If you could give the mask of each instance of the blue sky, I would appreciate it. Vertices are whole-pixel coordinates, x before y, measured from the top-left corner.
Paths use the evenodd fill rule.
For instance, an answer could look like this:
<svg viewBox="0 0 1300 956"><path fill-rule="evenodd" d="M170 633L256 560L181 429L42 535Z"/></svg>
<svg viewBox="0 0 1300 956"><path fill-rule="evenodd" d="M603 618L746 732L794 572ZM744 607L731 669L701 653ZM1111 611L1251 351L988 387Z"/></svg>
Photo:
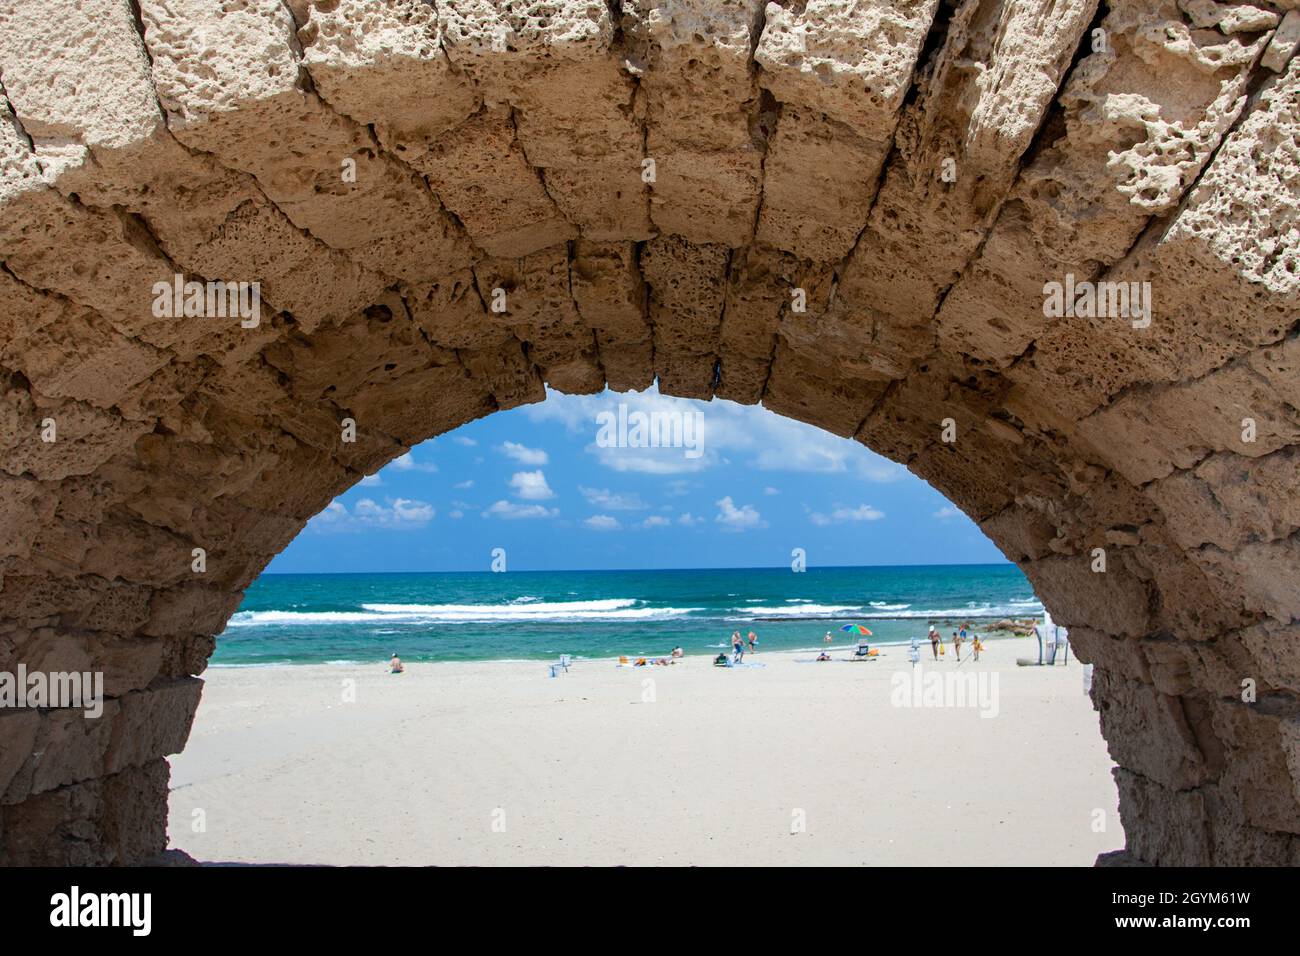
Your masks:
<svg viewBox="0 0 1300 956"><path fill-rule="evenodd" d="M670 398L651 392L573 396L552 393L544 403L501 412L417 446L334 501L271 563L270 572L337 572L489 570L493 549L504 548L510 570L790 566L792 549L803 548L808 566L1003 562L1004 558L976 526L926 483L858 444L755 407ZM660 447L647 447L658 435Z"/></svg>

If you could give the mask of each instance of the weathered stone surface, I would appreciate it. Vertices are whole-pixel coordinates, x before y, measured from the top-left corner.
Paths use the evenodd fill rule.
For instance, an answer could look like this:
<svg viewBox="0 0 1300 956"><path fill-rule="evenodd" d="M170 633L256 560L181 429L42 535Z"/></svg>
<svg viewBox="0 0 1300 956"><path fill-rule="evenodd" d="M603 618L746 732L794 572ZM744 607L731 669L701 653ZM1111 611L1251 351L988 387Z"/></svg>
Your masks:
<svg viewBox="0 0 1300 956"><path fill-rule="evenodd" d="M474 79L487 104L509 109L519 142L558 210L590 240L646 239L653 235L641 162L644 152L643 103L636 94L635 80L626 67L611 56L616 25L606 5L573 0L533 7L495 0L454 0L438 5L448 55L457 66Z"/></svg>
<svg viewBox="0 0 1300 956"><path fill-rule="evenodd" d="M763 200L756 231L758 240L808 259L836 263L849 253L865 223L900 108L938 2L929 0L884 4L861 0L815 0L795 9L769 4L754 60L763 68L758 81L782 106L764 161Z"/></svg>
<svg viewBox="0 0 1300 956"><path fill-rule="evenodd" d="M1059 97L1060 115L1050 119L1038 146L1007 197L980 254L945 298L939 316L940 334L948 345L1002 365L1013 361L1035 339L1059 326L1092 328L1123 319L1075 320L1044 318L1044 283L1091 279L1123 258L1152 216L1173 210L1244 107L1250 70L1265 41L1190 29L1187 15L1171 0L1126 0L1112 5L1101 24L1106 40L1104 48L1086 56L1073 71Z"/></svg>
<svg viewBox="0 0 1300 956"><path fill-rule="evenodd" d="M225 165L253 174L266 194L296 224L370 269L414 281L434 278L473 261L473 252L463 235L422 181L408 168L381 151L366 129L334 112L301 82L293 22L282 3L263 0L227 12L208 0L161 3L143 0L141 8L157 92L175 136L189 147L214 153ZM291 151L264 137L266 128L294 128L295 136ZM268 64L254 75L244 67L251 57Z"/></svg>
<svg viewBox="0 0 1300 956"><path fill-rule="evenodd" d="M1134 391L1077 424L1080 435L1104 455L1124 457L1123 474L1137 485L1164 477L1176 469L1190 469L1213 452L1229 452L1255 459L1300 442L1300 423L1293 414L1288 389L1300 359L1300 334L1273 349L1255 352L1205 376L1163 388ZM1279 372L1261 374L1260 367L1274 364Z"/></svg>
<svg viewBox="0 0 1300 956"><path fill-rule="evenodd" d="M761 82L781 103L798 103L863 132L886 136L909 88L917 55L939 4L933 0L912 0L884 5L865 0L814 0L791 8L769 3L754 58L763 69Z"/></svg>
<svg viewBox="0 0 1300 956"><path fill-rule="evenodd" d="M165 760L157 759L148 764L43 793L18 805L0 807L0 855L6 864L17 866L101 866L138 864L165 850L169 769Z"/></svg>
<svg viewBox="0 0 1300 956"><path fill-rule="evenodd" d="M873 320L907 328L929 323L946 291L955 283L985 237L1049 107L1097 3L1086 0L1064 4L1037 2L1006 3L972 0L960 5L949 23L944 44L919 80L917 100L903 111L894 140L897 155L890 164L868 222L847 264L839 295L853 314L869 314Z"/></svg>
<svg viewBox="0 0 1300 956"><path fill-rule="evenodd" d="M561 390L576 393L599 392L605 383L598 361L595 335L579 314L573 298L567 247L561 245L514 260L488 260L479 264L475 270L480 296L488 304L491 319L510 331L527 346L529 357L540 369L546 383Z"/></svg>
<svg viewBox="0 0 1300 956"><path fill-rule="evenodd" d="M1163 786L1140 775L1119 767L1113 771L1120 795L1120 814L1128 840L1128 847L1135 856L1145 861L1164 861L1171 865L1178 865L1178 861L1212 861L1210 812L1203 794L1196 790L1181 792Z"/></svg>
<svg viewBox="0 0 1300 956"><path fill-rule="evenodd" d="M1140 637L1150 632L1152 596L1148 585L1112 554L1104 572L1093 570L1093 559L1089 554L1074 557L1056 556L1021 565L1037 591L1054 610L1054 620L1069 627L1080 626L1094 628L1114 636Z"/></svg>
<svg viewBox="0 0 1300 956"><path fill-rule="evenodd" d="M650 214L656 228L700 245L740 246L752 239L759 201L765 129L759 118L760 106L751 60L764 0L635 0L623 4L624 29L641 72L641 86L646 96L646 157L655 162L655 178L651 186Z"/></svg>
<svg viewBox="0 0 1300 956"><path fill-rule="evenodd" d="M1300 10L1293 9L1287 12L1269 43L1268 47L1260 62L1261 66L1279 73L1283 71L1300 46Z"/></svg>
<svg viewBox="0 0 1300 956"><path fill-rule="evenodd" d="M717 393L719 397L744 403L755 403L764 397L778 341L777 334L783 319L799 298L801 307L821 311L829 290L829 275L823 274L810 275L804 264L791 255L756 244L733 254L729 270L718 345L721 367Z"/></svg>
<svg viewBox="0 0 1300 956"><path fill-rule="evenodd" d="M1178 544L1186 548L1197 548L1208 543L1228 552L1251 540L1267 541L1286 537L1300 529L1300 498L1295 494L1300 485L1300 453L1292 446L1254 460L1228 452L1211 455L1189 470L1176 472L1150 485L1150 495L1158 503Z"/></svg>
<svg viewBox="0 0 1300 956"><path fill-rule="evenodd" d="M1173 790L1186 790L1205 782L1217 773L1215 749L1198 737L1195 720L1186 710L1186 704L1181 698L1165 694L1145 683L1121 679L1100 666L1093 677L1095 699L1112 756L1118 764Z"/></svg>
<svg viewBox="0 0 1300 956"><path fill-rule="evenodd" d="M444 50L442 31L435 5L424 0L385 0L378 2L347 0L335 3L304 2L297 37L303 49L302 59L322 97L338 110L365 125L374 125L382 145L409 163L439 135L455 127L480 109L482 97L469 78L453 67Z"/></svg>
<svg viewBox="0 0 1300 956"><path fill-rule="evenodd" d="M575 306L584 322L595 331L600 361L608 386L616 391L643 390L652 384L654 377L652 329L647 319L647 291L639 267L636 247L630 243L596 243L580 241L575 245L570 263L570 286Z"/></svg>
<svg viewBox="0 0 1300 956"><path fill-rule="evenodd" d="M102 715L87 718L81 710L54 709L42 710L21 764L11 776L0 803L17 804L33 796L84 780L118 773L128 768L144 766L183 748L198 703L202 682L191 677L104 701ZM30 731L21 720L16 737L26 739ZM3 719L6 723L24 712L17 711Z"/></svg>
<svg viewBox="0 0 1300 956"><path fill-rule="evenodd" d="M83 0L11 0L0 14L0 664L103 671L109 699L100 723L66 713L0 715L0 858L7 862L120 863L151 859L163 846L167 753L182 746L213 640L258 572L334 497L417 442L477 417L563 392L634 389L755 403L859 441L912 469L980 523L1099 668L1093 694L1115 759L1130 858L1148 863L1300 864L1297 812L1300 579L1300 339L1294 311L1300 273L1300 60L1294 58L1295 2L1255 6L1195 0L1115 0L1094 32L1092 0L809 0L625 0L620 4L499 0L139 0ZM154 314L157 281L259 282L260 324ZM1151 282L1151 324L1134 327L1130 316L1044 314L1045 283ZM208 555L202 577L190 567L194 547Z"/></svg>

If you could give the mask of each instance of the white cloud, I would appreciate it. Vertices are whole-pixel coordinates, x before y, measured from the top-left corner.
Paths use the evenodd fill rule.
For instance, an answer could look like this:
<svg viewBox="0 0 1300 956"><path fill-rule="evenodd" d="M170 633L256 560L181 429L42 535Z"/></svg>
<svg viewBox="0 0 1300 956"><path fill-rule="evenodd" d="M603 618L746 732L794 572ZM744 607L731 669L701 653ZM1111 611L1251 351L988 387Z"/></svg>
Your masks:
<svg viewBox="0 0 1300 956"><path fill-rule="evenodd" d="M554 421L562 423L571 433L591 436L586 451L596 457L602 465L618 472L666 475L701 471L714 463L707 449L708 419L717 403L706 405L688 400L660 395L653 387L645 392L614 393L607 391L599 395L562 395L548 390L548 400L530 408L525 412L533 421ZM686 425L686 416L690 416L692 429L702 413L704 418L704 434L698 435L693 429L689 434L692 447L635 447L603 446L597 443L597 436L603 431L598 417L603 413L618 416L620 405L625 405L629 418L639 413L649 416L671 416ZM695 439L704 437L703 449ZM684 429L681 436L684 444L688 434Z"/></svg>
<svg viewBox="0 0 1300 956"><path fill-rule="evenodd" d="M458 509L449 512L449 517L452 519L460 519L464 517L464 512Z"/></svg>
<svg viewBox="0 0 1300 956"><path fill-rule="evenodd" d="M763 493L768 496L775 496L780 494L779 489L771 486L767 486L763 489Z"/></svg>
<svg viewBox="0 0 1300 956"><path fill-rule="evenodd" d="M400 471L415 471L432 473L438 471L438 466L434 463L417 463L413 458L409 451L391 462L391 466Z"/></svg>
<svg viewBox="0 0 1300 956"><path fill-rule="evenodd" d="M646 391L579 396L548 392L547 401L529 407L524 413L532 420L561 422L571 433L591 436L586 451L613 471L668 475L698 472L739 460L756 470L777 472L848 473L873 482L895 481L907 475L906 469L873 453L862 444L780 416L760 406L746 406L719 399L706 403L661 395L653 388ZM602 447L596 444L599 413L617 412L620 404L625 402L629 416L634 412L704 415L697 457L687 458L685 448L646 448ZM677 481L668 487L669 495L685 494L685 482Z"/></svg>
<svg viewBox="0 0 1300 956"><path fill-rule="evenodd" d="M689 513L684 513L677 518L677 523L684 526L691 527L699 524L704 520Z"/></svg>
<svg viewBox="0 0 1300 956"><path fill-rule="evenodd" d="M311 519L312 524L323 525L346 518L349 514L347 508L341 502L333 501L328 506Z"/></svg>
<svg viewBox="0 0 1300 956"><path fill-rule="evenodd" d="M549 464L549 458L545 450L529 448L517 443L508 441L497 447L499 451L521 464L533 466L543 466Z"/></svg>
<svg viewBox="0 0 1300 956"><path fill-rule="evenodd" d="M598 489L579 486L578 490L592 506L610 510L645 510L648 506L635 493L629 494L618 494L606 489Z"/></svg>
<svg viewBox="0 0 1300 956"><path fill-rule="evenodd" d="M547 500L555 497L554 493L550 488L542 470L515 473L508 482L516 497L525 500Z"/></svg>
<svg viewBox="0 0 1300 956"><path fill-rule="evenodd" d="M425 527L436 515L436 508L427 502L401 498L387 499L385 504L381 504L370 498L361 498L350 509L340 501L334 501L311 520L311 528L321 531L345 532L375 529L404 530Z"/></svg>
<svg viewBox="0 0 1300 956"><path fill-rule="evenodd" d="M593 530L604 531L613 531L618 530L622 527L617 519L611 516L600 514L588 518L582 523L587 527Z"/></svg>
<svg viewBox="0 0 1300 956"><path fill-rule="evenodd" d="M475 447L479 444L476 440L465 436L458 435L452 437L452 440L461 445L467 447Z"/></svg>
<svg viewBox="0 0 1300 956"><path fill-rule="evenodd" d="M518 520L552 518L559 515L559 510L555 508L549 509L542 505L522 505L504 500L499 500L482 513L484 518L496 517L508 520Z"/></svg>
<svg viewBox="0 0 1300 956"><path fill-rule="evenodd" d="M879 520L885 517L885 513L865 503L854 508L837 505L830 515L817 512L810 512L810 518L814 525L825 526L854 522L871 521Z"/></svg>
<svg viewBox="0 0 1300 956"><path fill-rule="evenodd" d="M950 505L941 508L933 513L933 517L940 520L946 520L959 517L963 514L960 510Z"/></svg>
<svg viewBox="0 0 1300 956"><path fill-rule="evenodd" d="M383 480L379 473L377 473L364 477L359 483L361 486L372 487L383 485Z"/></svg>
<svg viewBox="0 0 1300 956"><path fill-rule="evenodd" d="M661 516L649 516L642 523L642 527L648 529L671 526L671 522L668 518Z"/></svg>
<svg viewBox="0 0 1300 956"><path fill-rule="evenodd" d="M465 480L454 485L453 488L457 490L467 490L474 487L474 480Z"/></svg>
<svg viewBox="0 0 1300 956"><path fill-rule="evenodd" d="M762 520L761 516L752 506L748 505L737 507L729 495L715 502L719 509L714 521L724 526L724 530L733 531L741 531L766 527L766 522Z"/></svg>

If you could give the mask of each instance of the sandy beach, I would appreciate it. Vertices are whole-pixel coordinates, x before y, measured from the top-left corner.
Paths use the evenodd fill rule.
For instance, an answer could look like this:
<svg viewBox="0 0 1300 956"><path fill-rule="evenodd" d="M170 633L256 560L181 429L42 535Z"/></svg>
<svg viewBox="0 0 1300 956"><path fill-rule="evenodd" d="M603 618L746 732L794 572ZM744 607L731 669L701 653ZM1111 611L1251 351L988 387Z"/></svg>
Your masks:
<svg viewBox="0 0 1300 956"><path fill-rule="evenodd" d="M382 664L211 668L188 748L171 759L170 843L201 861L294 864L515 865L1091 865L1098 853L1123 847L1110 761L1083 684L1082 667L1019 668L1014 659L1028 652L1025 640L991 641L980 662L956 665L951 649L938 665L923 646L922 682L935 673L960 678L976 706L901 705L918 687L904 647L887 647L874 663L813 663L814 653L760 653L746 658L760 667L714 668L709 657L692 656L670 667L620 668L611 661L581 661L553 680L544 662L412 663L403 675L390 675ZM840 641L831 653L842 659L851 651Z"/></svg>

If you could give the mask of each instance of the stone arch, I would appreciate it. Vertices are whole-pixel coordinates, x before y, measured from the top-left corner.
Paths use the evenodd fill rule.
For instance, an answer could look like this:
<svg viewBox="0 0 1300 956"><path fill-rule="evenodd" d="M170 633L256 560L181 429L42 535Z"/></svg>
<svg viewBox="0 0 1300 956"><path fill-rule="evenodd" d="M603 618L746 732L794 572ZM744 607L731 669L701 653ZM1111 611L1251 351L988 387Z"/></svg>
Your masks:
<svg viewBox="0 0 1300 956"><path fill-rule="evenodd" d="M102 670L108 699L98 721L69 709L0 711L0 859L13 863L138 863L164 848L168 755L183 747L214 638L257 573L333 497L416 442L545 393L659 387L668 394L755 403L858 441L910 467L972 516L1030 581L1097 670L1093 694L1117 770L1129 855L1157 864L1300 863L1300 482L1300 345L1295 310L1300 258L1300 15L1289 2L1186 7L1169 0L846 0L626 0L608 5L577 0L83 0L11 0L0 13L0 660L5 671ZM183 280L259 283L261 320L157 316L155 284ZM1151 283L1155 314L1046 316L1046 283ZM344 419L357 422L356 442L340 441Z"/></svg>

